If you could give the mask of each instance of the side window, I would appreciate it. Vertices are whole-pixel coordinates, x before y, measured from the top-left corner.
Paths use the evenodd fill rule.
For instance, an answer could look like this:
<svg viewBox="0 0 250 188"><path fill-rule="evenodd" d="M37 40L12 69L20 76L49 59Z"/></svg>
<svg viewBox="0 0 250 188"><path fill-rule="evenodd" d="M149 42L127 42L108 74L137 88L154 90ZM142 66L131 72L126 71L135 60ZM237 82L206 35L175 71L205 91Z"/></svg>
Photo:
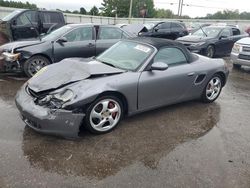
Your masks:
<svg viewBox="0 0 250 188"><path fill-rule="evenodd" d="M123 37L123 33L122 30L118 29L120 28L105 27L101 27L99 33L99 38L100 40L111 39L121 39Z"/></svg>
<svg viewBox="0 0 250 188"><path fill-rule="evenodd" d="M168 47L169 48L164 48L159 50L159 51L154 58L154 62L162 62L168 64L169 66L174 65L187 63L187 61L186 57L183 52L179 49L178 48L174 48Z"/></svg>
<svg viewBox="0 0 250 188"><path fill-rule="evenodd" d="M66 38L68 42L75 42L79 41L92 40L92 27L81 27L83 28L78 28L73 30L65 35L63 36Z"/></svg>
<svg viewBox="0 0 250 188"><path fill-rule="evenodd" d="M61 19L60 15L58 13L54 12L41 12L42 22L46 24L47 23L60 23L62 22Z"/></svg>
<svg viewBox="0 0 250 188"><path fill-rule="evenodd" d="M232 28L232 32L234 36L236 35L240 35L241 34L240 30L236 28Z"/></svg>
<svg viewBox="0 0 250 188"><path fill-rule="evenodd" d="M171 28L178 29L182 29L183 27L177 23L172 23L171 26Z"/></svg>
<svg viewBox="0 0 250 188"><path fill-rule="evenodd" d="M158 29L170 29L171 23L169 22L164 22L166 23L162 23L156 26Z"/></svg>
<svg viewBox="0 0 250 188"><path fill-rule="evenodd" d="M221 32L221 36L226 36L227 37L231 36L231 32L230 29L227 28L225 29Z"/></svg>
<svg viewBox="0 0 250 188"><path fill-rule="evenodd" d="M27 11L17 17L16 21L16 25L19 26L23 26L27 25L38 24L38 15L36 11ZM31 21L32 23L32 24L30 23Z"/></svg>

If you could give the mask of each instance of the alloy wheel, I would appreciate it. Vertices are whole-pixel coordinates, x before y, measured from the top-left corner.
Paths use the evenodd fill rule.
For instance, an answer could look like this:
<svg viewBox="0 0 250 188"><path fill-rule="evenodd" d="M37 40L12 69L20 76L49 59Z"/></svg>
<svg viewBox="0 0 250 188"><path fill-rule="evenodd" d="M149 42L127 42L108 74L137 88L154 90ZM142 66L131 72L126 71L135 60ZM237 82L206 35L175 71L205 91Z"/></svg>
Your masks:
<svg viewBox="0 0 250 188"><path fill-rule="evenodd" d="M215 77L211 79L208 84L206 88L206 95L207 99L211 101L217 98L220 93L221 87L221 79L219 77Z"/></svg>
<svg viewBox="0 0 250 188"><path fill-rule="evenodd" d="M94 130L101 132L108 131L114 127L115 127L118 122L119 122L121 115L121 108L120 104L116 101L112 99L106 99L99 101L92 109L90 113L90 119L89 117L90 123L90 124Z"/></svg>

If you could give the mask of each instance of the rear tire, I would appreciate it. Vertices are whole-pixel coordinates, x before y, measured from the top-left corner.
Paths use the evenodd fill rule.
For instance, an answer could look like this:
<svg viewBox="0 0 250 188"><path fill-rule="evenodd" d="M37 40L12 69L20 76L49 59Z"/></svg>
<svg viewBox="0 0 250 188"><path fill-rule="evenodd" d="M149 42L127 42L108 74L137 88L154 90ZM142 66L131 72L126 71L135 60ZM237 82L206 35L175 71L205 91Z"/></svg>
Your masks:
<svg viewBox="0 0 250 188"><path fill-rule="evenodd" d="M213 75L211 79L208 82L205 87L201 98L204 103L211 103L215 101L219 96L221 92L223 83L223 80L221 76L217 74L216 74L214 75Z"/></svg>
<svg viewBox="0 0 250 188"><path fill-rule="evenodd" d="M86 113L85 122L85 126L91 133L98 134L103 134L111 131L118 125L120 121L123 117L124 109L122 102L118 97L112 96L102 96L94 101L87 109Z"/></svg>
<svg viewBox="0 0 250 188"><path fill-rule="evenodd" d="M24 72L26 76L31 77L33 76L40 70L44 67L50 64L50 61L45 57L40 55L37 55L33 56L24 62L23 69Z"/></svg>

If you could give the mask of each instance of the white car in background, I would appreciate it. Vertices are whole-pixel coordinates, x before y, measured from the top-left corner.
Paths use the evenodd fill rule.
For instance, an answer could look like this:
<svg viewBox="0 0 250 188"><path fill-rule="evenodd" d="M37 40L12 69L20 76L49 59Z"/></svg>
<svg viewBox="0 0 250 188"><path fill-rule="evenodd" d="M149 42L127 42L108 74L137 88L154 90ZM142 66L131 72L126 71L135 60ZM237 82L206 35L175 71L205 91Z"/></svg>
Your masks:
<svg viewBox="0 0 250 188"><path fill-rule="evenodd" d="M231 54L231 60L232 58L234 68L239 68L243 65L246 66L250 66L250 37L249 37L238 40L234 45Z"/></svg>

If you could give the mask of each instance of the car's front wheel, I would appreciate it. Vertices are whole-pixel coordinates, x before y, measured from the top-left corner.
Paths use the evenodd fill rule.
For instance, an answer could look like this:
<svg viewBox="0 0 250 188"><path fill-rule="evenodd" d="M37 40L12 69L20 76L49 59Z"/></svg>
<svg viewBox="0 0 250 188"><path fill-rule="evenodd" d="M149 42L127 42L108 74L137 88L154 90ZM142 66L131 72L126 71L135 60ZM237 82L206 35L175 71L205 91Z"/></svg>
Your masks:
<svg viewBox="0 0 250 188"><path fill-rule="evenodd" d="M208 57L213 58L215 53L215 49L213 45L209 45L206 50L205 56L206 55Z"/></svg>
<svg viewBox="0 0 250 188"><path fill-rule="evenodd" d="M209 81L204 89L202 96L202 100L203 102L210 103L216 100L219 96L221 92L222 88L222 79L220 75L216 74L209 80Z"/></svg>
<svg viewBox="0 0 250 188"><path fill-rule="evenodd" d="M97 134L107 133L115 128L123 117L123 105L120 99L114 96L104 96L99 98L89 106L86 112L85 123L86 128L91 132Z"/></svg>
<svg viewBox="0 0 250 188"><path fill-rule="evenodd" d="M39 55L35 55L24 62L23 69L24 73L29 77L31 77L36 74L39 70L46 66L50 64L50 62L46 57Z"/></svg>

